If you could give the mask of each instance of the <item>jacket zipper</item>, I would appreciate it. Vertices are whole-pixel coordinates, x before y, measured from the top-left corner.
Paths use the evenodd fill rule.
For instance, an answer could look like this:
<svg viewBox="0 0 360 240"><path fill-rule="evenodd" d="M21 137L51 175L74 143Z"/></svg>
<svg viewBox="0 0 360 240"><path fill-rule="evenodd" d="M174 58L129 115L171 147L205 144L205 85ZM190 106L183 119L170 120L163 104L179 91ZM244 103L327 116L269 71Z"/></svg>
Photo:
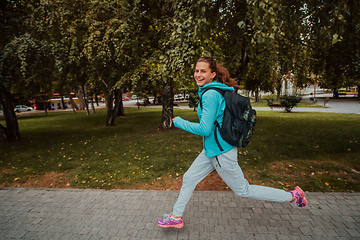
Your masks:
<svg viewBox="0 0 360 240"><path fill-rule="evenodd" d="M221 168L221 165L220 164L217 156L215 156L215 157L220 168Z"/></svg>

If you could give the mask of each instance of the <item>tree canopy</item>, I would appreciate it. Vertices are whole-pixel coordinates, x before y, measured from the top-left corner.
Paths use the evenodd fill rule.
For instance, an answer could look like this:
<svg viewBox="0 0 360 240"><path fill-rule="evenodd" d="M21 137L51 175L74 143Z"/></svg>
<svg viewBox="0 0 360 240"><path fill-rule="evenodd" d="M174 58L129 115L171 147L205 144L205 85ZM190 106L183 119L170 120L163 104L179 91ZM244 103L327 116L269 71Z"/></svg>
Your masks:
<svg viewBox="0 0 360 240"><path fill-rule="evenodd" d="M163 108L162 127L167 128L172 126L172 117L173 93L185 87L190 90L197 89L192 77L193 66L199 56L211 56L228 68L232 77L236 78L240 87L252 91L273 91L281 85L281 79L289 75L297 86L303 86L314 79L324 86L335 89L345 86L360 85L359 75L360 63L360 2L355 0L205 0L195 1L179 0L119 0L69 1L61 0L9 1L1 2L0 18L2 37L0 41L0 84L1 104L8 120L6 124L16 123L16 116L10 113L11 105L55 90L65 95L82 89L93 88L95 92L103 92L111 104L115 98L115 107L109 103L107 125L115 124L116 113L121 102L122 91L126 90L155 95L162 94Z"/></svg>

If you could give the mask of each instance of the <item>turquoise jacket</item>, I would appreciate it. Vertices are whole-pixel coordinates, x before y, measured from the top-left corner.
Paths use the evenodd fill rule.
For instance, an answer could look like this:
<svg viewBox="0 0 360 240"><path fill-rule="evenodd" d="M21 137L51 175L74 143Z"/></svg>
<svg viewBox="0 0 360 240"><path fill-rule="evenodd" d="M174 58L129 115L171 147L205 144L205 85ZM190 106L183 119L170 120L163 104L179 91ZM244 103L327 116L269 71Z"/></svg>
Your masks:
<svg viewBox="0 0 360 240"><path fill-rule="evenodd" d="M216 133L220 144L224 151L221 151L216 143L215 138L215 120L217 120L220 126L222 126L223 116L225 108L225 102L224 97L217 91L212 89L207 91L206 91L202 97L202 109L198 106L197 110L197 114L200 121L199 123L195 123L185 120L180 117L175 118L174 126L194 134L198 135L203 136L203 146L205 150L205 156L209 158L213 157L226 152L234 148L234 147L223 140L219 132ZM214 81L211 83L206 84L202 87L199 87L198 95L201 96L204 91L208 88L213 87L218 88L223 90L227 90L234 91L234 88L218 82Z"/></svg>

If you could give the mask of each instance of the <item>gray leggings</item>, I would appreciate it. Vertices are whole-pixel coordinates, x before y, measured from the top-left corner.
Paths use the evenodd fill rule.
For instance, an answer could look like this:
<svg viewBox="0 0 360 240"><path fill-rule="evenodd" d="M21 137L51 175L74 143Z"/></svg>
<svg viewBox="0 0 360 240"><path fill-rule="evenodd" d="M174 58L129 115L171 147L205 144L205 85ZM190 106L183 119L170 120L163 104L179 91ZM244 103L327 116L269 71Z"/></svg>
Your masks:
<svg viewBox="0 0 360 240"><path fill-rule="evenodd" d="M237 149L235 146L233 149L227 152L211 158L206 158L204 149L198 156L184 175L183 182L178 198L173 208L173 215L181 217L190 198L197 184L215 169L227 185L238 195L242 197L246 197L260 200L264 200L280 202L291 201L292 197L291 193L285 191L280 189L255 185L249 185L248 181L244 177L243 173L238 163L237 156Z"/></svg>

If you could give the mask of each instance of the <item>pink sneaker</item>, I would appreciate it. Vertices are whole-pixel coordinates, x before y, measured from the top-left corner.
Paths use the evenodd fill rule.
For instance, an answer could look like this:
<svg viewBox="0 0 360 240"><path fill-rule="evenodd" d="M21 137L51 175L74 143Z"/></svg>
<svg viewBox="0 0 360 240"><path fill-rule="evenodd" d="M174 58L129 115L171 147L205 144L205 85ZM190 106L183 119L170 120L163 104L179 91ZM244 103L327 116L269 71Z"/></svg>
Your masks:
<svg viewBox="0 0 360 240"><path fill-rule="evenodd" d="M178 228L182 228L184 224L183 223L182 217L178 220L173 220L175 219L171 218L172 214L171 215L165 214L164 213L164 218L162 219L157 220L157 224L161 227L166 228L171 227Z"/></svg>
<svg viewBox="0 0 360 240"><path fill-rule="evenodd" d="M290 202L292 203L296 206L301 207L305 207L307 205L307 201L305 197L305 194L302 189L298 186L296 186L294 190L290 191L290 194L291 192L293 198L295 198L295 200Z"/></svg>

